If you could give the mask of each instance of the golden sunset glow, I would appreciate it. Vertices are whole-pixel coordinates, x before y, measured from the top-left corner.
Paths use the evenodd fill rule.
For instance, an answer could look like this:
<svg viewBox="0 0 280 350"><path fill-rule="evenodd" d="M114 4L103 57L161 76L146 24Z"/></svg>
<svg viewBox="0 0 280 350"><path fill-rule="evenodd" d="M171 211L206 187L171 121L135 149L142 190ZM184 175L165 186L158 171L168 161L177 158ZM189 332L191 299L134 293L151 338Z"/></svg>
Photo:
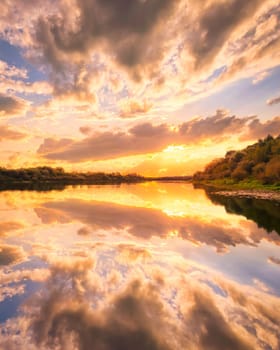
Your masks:
<svg viewBox="0 0 280 350"><path fill-rule="evenodd" d="M279 53L280 9L278 0L228 1L212 0L201 2L189 0L154 0L125 2L121 0L103 2L99 0L11 1L1 1L0 43L0 132L1 166L12 168L42 166L61 166L70 171L97 171L131 173L135 172L150 176L191 175L214 158L223 156L229 149L239 149L269 134L276 136L280 131L279 101L280 58Z"/></svg>
<svg viewBox="0 0 280 350"><path fill-rule="evenodd" d="M33 221L36 216L32 211L33 206L40 208L44 202L48 201L57 203L73 199L83 202L95 202L105 205L110 203L114 205L124 206L126 208L134 208L155 210L168 217L180 220L187 217L192 218L203 224L214 222L222 224L228 215L222 206L213 206L211 200L205 196L204 190L196 190L195 195L191 184L184 184L172 183L168 184L152 182L127 186L121 186L117 188L109 185L105 186L83 186L71 188L66 188L63 192L59 191L51 191L47 195L33 192L25 192L23 196L21 192L10 193L6 195L5 201L0 204L3 209L5 208L5 203L15 206L14 211L15 218L22 224ZM59 211L45 209L44 214L53 218L54 222L63 220L63 214ZM240 217L232 215L231 220L231 228L236 227L240 225ZM18 217L18 209L23 206L26 209L23 217ZM6 221L4 214L0 220ZM174 233L171 229L170 233L172 237ZM244 229L244 234L246 233L246 229Z"/></svg>
<svg viewBox="0 0 280 350"><path fill-rule="evenodd" d="M0 0L0 350L280 350L280 211L280 0Z"/></svg>

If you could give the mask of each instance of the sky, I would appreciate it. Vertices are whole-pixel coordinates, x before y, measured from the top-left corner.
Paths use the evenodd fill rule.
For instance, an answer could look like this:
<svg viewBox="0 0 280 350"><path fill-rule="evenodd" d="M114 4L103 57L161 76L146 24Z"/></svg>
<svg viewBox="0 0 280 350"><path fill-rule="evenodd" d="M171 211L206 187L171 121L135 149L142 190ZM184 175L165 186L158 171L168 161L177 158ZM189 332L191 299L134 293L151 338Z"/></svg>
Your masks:
<svg viewBox="0 0 280 350"><path fill-rule="evenodd" d="M70 171L99 171L129 173L136 172L147 176L189 175L202 168L214 158L221 157L229 150L243 148L268 134L275 136L280 135L280 1L272 0L27 0L2 0L0 4L0 136L1 166L12 168L42 166L61 166Z"/></svg>

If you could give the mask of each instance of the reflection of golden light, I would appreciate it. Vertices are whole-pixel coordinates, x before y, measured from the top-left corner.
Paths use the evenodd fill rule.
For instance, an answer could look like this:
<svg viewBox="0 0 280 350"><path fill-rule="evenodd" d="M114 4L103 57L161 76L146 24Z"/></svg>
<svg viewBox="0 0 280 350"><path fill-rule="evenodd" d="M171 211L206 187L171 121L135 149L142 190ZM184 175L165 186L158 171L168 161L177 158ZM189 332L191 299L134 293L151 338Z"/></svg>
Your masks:
<svg viewBox="0 0 280 350"><path fill-rule="evenodd" d="M223 206L214 205L207 197L203 190L194 190L192 184L186 183L168 183L146 182L147 183L116 186L107 185L99 186L91 186L69 187L62 191L54 191L46 193L26 192L15 192L6 194L5 202L13 204L14 208L13 213L19 208L25 208L24 212L21 211L22 217L16 216L16 219L22 221L37 221L36 216L33 210L34 207L39 207L46 202L74 200L93 201L140 208L147 208L159 210L170 217L195 217L204 222L223 220L227 218L227 214ZM231 215L231 225L237 224L240 220L239 216Z"/></svg>
<svg viewBox="0 0 280 350"><path fill-rule="evenodd" d="M168 236L172 238L174 238L179 237L179 233L178 230L174 230L174 231L169 232Z"/></svg>

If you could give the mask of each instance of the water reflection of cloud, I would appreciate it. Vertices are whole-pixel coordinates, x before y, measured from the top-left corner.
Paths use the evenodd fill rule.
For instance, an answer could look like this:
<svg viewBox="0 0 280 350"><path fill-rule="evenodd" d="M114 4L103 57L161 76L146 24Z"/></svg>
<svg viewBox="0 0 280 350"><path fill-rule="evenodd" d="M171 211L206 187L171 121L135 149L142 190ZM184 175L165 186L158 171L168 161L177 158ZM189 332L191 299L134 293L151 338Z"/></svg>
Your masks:
<svg viewBox="0 0 280 350"><path fill-rule="evenodd" d="M16 270L0 271L0 283L1 287L0 292L0 302L4 301L17 295L23 294L25 291L25 285L26 281L38 282L43 283L49 276L49 270L41 268L41 269L36 268L31 270L24 268L26 269Z"/></svg>
<svg viewBox="0 0 280 350"><path fill-rule="evenodd" d="M126 255L134 260L135 251L145 250L141 246L117 245L112 249L110 244L99 248L100 252L110 251L106 274L98 272L99 261L89 253L70 255L65 260L61 258L52 259L49 276L43 288L23 305L21 315L6 330L0 344L4 349L52 349L83 350L94 349L103 350L158 349L162 350L191 349L226 349L230 350L267 349L276 349L279 345L280 303L278 299L264 292L232 282L221 276L211 275L208 270L198 269L183 262L175 256L171 260L150 253L148 260L141 260L141 269L133 265L123 270L117 261L123 261L115 257L122 254L124 249L132 252ZM223 291L222 295L216 292L206 283L211 280Z"/></svg>
<svg viewBox="0 0 280 350"><path fill-rule="evenodd" d="M25 260L26 256L25 252L24 251L21 247L17 246L4 244L0 244L0 268L4 266L16 264Z"/></svg>
<svg viewBox="0 0 280 350"><path fill-rule="evenodd" d="M132 207L108 203L78 200L68 200L64 201L43 203L43 206L35 210L37 214L41 219L43 223L56 222L64 223L67 222L79 222L87 227L87 234L90 227L92 231L99 230L113 231L113 229L126 231L132 235L144 239L148 239L154 236L163 237L163 238L174 235L174 231L178 237L189 241L197 245L204 244L215 247L218 252L226 252L229 248L240 244L254 246L260 243L261 240L265 239L278 245L280 244L280 236L275 233L267 234L265 230L257 227L254 223L244 221L237 224L225 219L218 218L211 221L204 220L204 215L192 217L171 217L159 210L146 208Z"/></svg>
<svg viewBox="0 0 280 350"><path fill-rule="evenodd" d="M16 296L24 300L17 312L10 315L8 320L0 325L0 350L92 350L161 349L165 350L240 349L273 350L279 348L280 300L277 296L277 285L266 279L265 274L276 281L278 277L277 253L280 237L274 232L269 234L254 223L237 216L226 214L220 206L214 208L209 216L207 208L213 205L205 200L200 210L198 199L195 209L181 216L171 216L163 212L171 192L164 193L164 206L160 194L152 203L157 187L151 192L148 185L142 199L137 206L125 201L129 196L124 196L122 204L117 201L118 190L114 192L115 202L109 202L111 187L106 190L108 194L107 202L99 202L105 189L99 189L99 198L94 198L93 192L69 190L69 193L26 194L18 199L18 216L14 216L15 211L5 207L0 246L3 250L2 260L5 264L0 267L0 301L4 303ZM177 195L173 187L171 199L175 209ZM24 235L17 236L22 227L18 218L25 223ZM232 250L229 254L217 255L216 252L224 253ZM28 289L31 284L36 285L32 291ZM182 193L179 209L184 201ZM189 242L202 247L194 248ZM139 195L135 191L133 201ZM23 205L25 199L29 206Z"/></svg>
<svg viewBox="0 0 280 350"><path fill-rule="evenodd" d="M24 226L25 225L21 222L13 221L3 221L5 222L0 222L0 237L4 237L11 232L13 232L23 228Z"/></svg>
<svg viewBox="0 0 280 350"><path fill-rule="evenodd" d="M280 258L273 257L269 257L268 259L268 263L269 262L273 264L278 265L280 266Z"/></svg>

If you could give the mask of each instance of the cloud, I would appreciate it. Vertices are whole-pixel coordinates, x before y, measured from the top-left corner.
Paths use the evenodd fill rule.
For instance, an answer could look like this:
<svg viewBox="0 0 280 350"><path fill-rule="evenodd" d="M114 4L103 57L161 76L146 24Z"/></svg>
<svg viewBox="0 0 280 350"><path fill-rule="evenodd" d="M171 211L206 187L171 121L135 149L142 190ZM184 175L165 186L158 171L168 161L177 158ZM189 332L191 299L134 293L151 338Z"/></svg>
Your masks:
<svg viewBox="0 0 280 350"><path fill-rule="evenodd" d="M254 77L252 82L254 85L258 84L264 80L271 75L271 72L267 71L262 71L264 72L260 72Z"/></svg>
<svg viewBox="0 0 280 350"><path fill-rule="evenodd" d="M217 110L215 115L205 118L198 118L182 124L180 127L180 133L186 137L186 141L197 141L210 138L215 139L219 138L219 135L236 134L240 133L246 125L250 118L241 118L234 116L230 116L228 111L221 109Z"/></svg>
<svg viewBox="0 0 280 350"><path fill-rule="evenodd" d="M75 220L87 227L86 233L89 234L89 228L92 234L97 231L106 231L125 230L131 235L143 239L149 239L152 237L160 237L165 238L174 232L183 239L194 243L198 245L202 244L206 244L215 248L217 252L224 253L229 251L229 248L240 244L252 246L256 245L263 239L270 241L277 245L280 245L280 238L275 231L268 236L265 230L257 229L255 223L249 223L246 227L246 234L237 226L231 225L224 220L215 218L206 222L201 216L171 217L159 210L144 208L137 208L109 203L95 202L90 202L79 200L71 200L60 202L52 202L46 203L40 207L34 210L44 223L60 222L66 223Z"/></svg>
<svg viewBox="0 0 280 350"><path fill-rule="evenodd" d="M249 123L248 128L248 132L244 133L240 139L243 140L256 140L260 138L266 137L269 134L273 136L277 136L279 135L280 125L280 117L274 117L276 118L262 122L259 118L255 118Z"/></svg>
<svg viewBox="0 0 280 350"><path fill-rule="evenodd" d="M204 2L176 0L152 0L127 2L123 0L108 1L96 0L83 0L39 1L35 12L33 0L26 3L16 0L13 4L14 12L7 1L1 3L1 11L3 15L2 32L6 40L22 48L24 57L48 75L49 85L42 82L40 88L16 79L16 75L23 79L27 72L12 66L6 67L7 72L5 82L0 88L3 93L10 91L24 91L24 93L51 94L54 99L72 101L73 106L65 113L80 116L80 108L89 110L95 105L95 110L87 113L87 117L95 118L109 111L109 115L124 118L140 117L146 114L155 117L177 109L189 102L210 94L232 79L245 76L261 78L261 73L275 67L279 61L279 15L279 6L271 0L253 0L249 2L238 0L227 1L213 0ZM61 110L54 112L51 105L43 105L33 111L36 115L54 118L66 112ZM220 78L209 82L208 78L221 69L221 65L225 66Z"/></svg>
<svg viewBox="0 0 280 350"><path fill-rule="evenodd" d="M213 350L226 349L230 350L275 349L279 348L279 337L280 305L278 296L264 290L258 290L254 284L248 285L232 281L232 277L225 276L206 266L202 262L192 261L190 253L183 257L181 253L182 242L177 241L181 249L175 247L171 241L167 247L158 240L141 240L129 239L128 235L118 233L116 238L110 234L104 242L87 237L85 241L78 235L65 250L65 245L58 236L53 242L35 242L30 253L36 259L40 258L42 269L34 269L34 264L28 264L22 269L4 269L0 272L1 294L6 293L6 298L26 292L17 313L8 309L9 318L1 324L3 330L0 341L0 348L15 350L55 349L80 350L96 349L113 350L147 349L154 350L208 349ZM125 214L124 206L120 207L123 211L115 211L111 216L109 212L101 213L90 195L87 201L73 200L71 193L68 201L65 197L55 202L46 203L45 209L55 210L55 216L65 211L64 216L75 222L74 233L79 221L91 221L90 228L97 227L104 220L104 230L113 233L109 225L130 216ZM132 220L139 225L139 232L149 229L149 224L153 225L152 218L157 215L158 225L168 226L165 219L152 209L145 219L141 214L141 208L131 208L136 211L130 214ZM217 241L218 235L207 228L204 235ZM246 225L238 224L246 238L248 233ZM24 288L32 281L37 282L36 289ZM182 228L183 218L177 217L178 226ZM185 222L188 232L192 230L190 222ZM216 230L224 224L216 220ZM124 231L129 227L129 222L123 222ZM236 239L237 233L231 231L232 240ZM259 230L255 225L251 230L255 232ZM229 232L229 225L224 231ZM232 219L230 225L236 220Z"/></svg>
<svg viewBox="0 0 280 350"><path fill-rule="evenodd" d="M1 244L0 245L0 267L3 266L17 264L25 260L26 256L23 249L21 247L13 245Z"/></svg>
<svg viewBox="0 0 280 350"><path fill-rule="evenodd" d="M11 77L19 79L26 79L27 77L27 71L28 70L19 68L13 65L10 65L5 62L1 60L0 61L0 76L2 81L3 76L7 77Z"/></svg>
<svg viewBox="0 0 280 350"><path fill-rule="evenodd" d="M24 226L25 225L21 222L15 221L2 221L0 224L0 237L5 237L9 232L18 230L23 228Z"/></svg>
<svg viewBox="0 0 280 350"><path fill-rule="evenodd" d="M280 96L267 100L266 104L267 102L267 105L271 106L277 104L279 104L280 102Z"/></svg>
<svg viewBox="0 0 280 350"><path fill-rule="evenodd" d="M4 140L12 140L16 141L17 140L21 140L27 137L28 136L26 133L16 130L5 125L0 125L0 142Z"/></svg>
<svg viewBox="0 0 280 350"><path fill-rule="evenodd" d="M33 0L26 3L16 0L13 4L14 12L6 0L1 3L2 22L1 27L4 38L12 44L24 48L23 53L25 58L49 75L49 86L42 84L40 91L51 94L56 98L73 100L73 109L79 114L76 102L83 102L88 108L92 105L101 108L91 116L103 115L108 109L113 115L124 118L142 116L147 113L157 112L154 116L178 109L187 102L210 94L235 77L244 75L254 77L276 66L279 61L279 4L272 0L253 0L249 2L238 0L227 1L214 0L208 1L158 0L134 1L129 3L123 0L108 1L96 0L62 0L57 3L50 0L36 2L37 7L35 11ZM10 65L6 70L5 91L24 90L29 93L36 92L36 86L8 78L24 77L27 72ZM221 65L225 67L220 79L215 79L209 83L208 78L221 69ZM36 114L50 116L47 110L52 107L46 105L46 112L38 110Z"/></svg>
<svg viewBox="0 0 280 350"><path fill-rule="evenodd" d="M75 162L79 162L85 160L95 160L115 158L126 155L145 153L151 151L159 151L165 147L167 143L172 141L170 139L166 140L162 132L167 136L170 136L166 126L153 127L152 125L148 124L148 128L159 138L152 138L148 135L137 136L132 128L129 133L119 132L120 133L108 132L95 134L80 141L76 141L69 139L59 140L51 139L45 139L43 144L38 149L37 153L45 158L54 160L57 159Z"/></svg>
<svg viewBox="0 0 280 350"><path fill-rule="evenodd" d="M81 126L79 130L82 134L87 135L91 134L92 133L92 129L91 127L86 125L87 126Z"/></svg>
<svg viewBox="0 0 280 350"><path fill-rule="evenodd" d="M261 4L262 11L258 11L254 21L248 21L246 26L243 25L239 34L237 33L234 40L228 42L223 54L223 58L220 60L225 60L226 64L221 74L214 83L214 85L218 85L222 83L244 78L254 77L253 84L256 84L267 76L267 72L272 68L278 66L279 58L279 37L280 25L279 16L280 6L272 1L267 1L266 4Z"/></svg>
<svg viewBox="0 0 280 350"><path fill-rule="evenodd" d="M40 15L45 15L49 13L53 13L55 11L55 7L52 1L46 0L45 1L39 0L30 0L27 2L23 2L20 0L14 0L12 7L9 0L3 0L0 5L1 15L1 20L0 29L2 34L2 38L12 44L22 48L28 49L33 43L32 36L33 22L37 20Z"/></svg>
<svg viewBox="0 0 280 350"><path fill-rule="evenodd" d="M280 259L275 257L269 257L268 259L268 263L269 262L273 264L278 265L280 266Z"/></svg>
<svg viewBox="0 0 280 350"><path fill-rule="evenodd" d="M39 95L46 94L51 94L53 90L51 86L47 81L43 80L29 81L30 78L28 70L26 68L22 68L12 65L0 60L0 94L2 95L7 94L7 96L16 99L16 97L9 95L12 93L20 93L24 95L35 94Z"/></svg>
<svg viewBox="0 0 280 350"><path fill-rule="evenodd" d="M150 46L155 39L152 35L156 30L159 25L164 24L164 20L169 17L174 10L175 2L170 0L156 0L128 2L122 0L108 1L105 3L100 0L70 1L70 7L65 1L62 10L56 15L45 18L40 18L37 24L36 31L36 38L38 45L42 48L45 57L50 64L57 69L61 69L61 62L70 55L80 54L83 55L88 54L92 48L104 45L108 47L110 53L114 52L117 61L121 64L130 67L136 66L140 63L155 63L155 60L161 55L158 44L155 49ZM162 40L164 38L160 35L158 39Z"/></svg>
<svg viewBox="0 0 280 350"><path fill-rule="evenodd" d="M254 350L253 346L247 342L245 337L240 334L239 338L218 308L213 299L201 291L199 290L195 290L192 296L193 300L193 304L185 316L189 322L192 331L193 337L199 339L199 343L202 349L206 348L210 350L222 349L224 348L228 349L249 350L249 349Z"/></svg>
<svg viewBox="0 0 280 350"><path fill-rule="evenodd" d="M192 145L196 143L207 141L216 142L220 142L224 141L230 137L239 136L240 140L255 140L268 134L277 136L280 126L279 116L264 122L254 116L241 118L230 114L224 110L217 110L216 114L212 116L204 118L196 118L172 128L169 124L154 125L148 122L136 125L132 127L126 132L113 132L109 131L94 133L90 127L79 129L88 136L82 140L66 139L55 139L51 138L45 139L37 151L38 155L51 160L63 160L69 162L78 162L92 160L104 160L133 155L158 152L162 151L170 145Z"/></svg>
<svg viewBox="0 0 280 350"><path fill-rule="evenodd" d="M78 235L84 236L88 236L91 232L90 228L86 227L88 226L84 226L80 228L77 232ZM38 212L39 214L39 211Z"/></svg>
<svg viewBox="0 0 280 350"><path fill-rule="evenodd" d="M139 247L132 244L120 244L117 246L118 254L119 254L118 259L119 259L121 263L126 263L131 264L139 261L148 260L152 257L150 252L144 247Z"/></svg>
<svg viewBox="0 0 280 350"><path fill-rule="evenodd" d="M220 286L236 304L244 308L249 309L251 305L255 311L258 315L258 319L260 324L264 324L268 321L277 327L279 321L279 315L278 308L280 307L279 302L279 298L276 296L272 296L272 301L271 299L270 305L265 305L260 297L264 293L257 292L254 290L247 290L248 295L250 296L249 298L245 296L244 292L242 292L237 284L224 280L217 278L217 282ZM275 310L273 307L273 303L275 303ZM244 319L243 322L247 322ZM279 339L275 342L279 341Z"/></svg>
<svg viewBox="0 0 280 350"><path fill-rule="evenodd" d="M110 131L95 133L82 140L63 139L57 140L50 138L44 140L37 152L41 156L47 159L58 160L63 160L71 162L76 162L88 160L100 160L120 157L130 155L149 153L161 151L171 144L190 144L204 140L220 141L228 135L238 134L243 131L252 118L239 118L235 116L230 116L227 111L222 110L218 110L215 115L205 118L198 118L182 124L172 130L168 124L153 125L150 123L145 123L139 124L131 128L126 132L121 132L115 133ZM85 132L90 132L87 128Z"/></svg>
<svg viewBox="0 0 280 350"><path fill-rule="evenodd" d="M163 61L173 41L180 33L173 30L166 30L166 24L175 19L179 3L172 0L155 0L127 2L120 0L104 2L100 0L72 0L68 1L62 1L53 14L46 16L42 15L38 17L33 29L33 56L42 64L48 67L55 95L73 94L81 98L89 100L94 94L93 90L98 90L100 78L104 86L116 86L115 83L111 84L118 74L123 73L128 80L141 81L145 77L151 78L159 73L159 62Z"/></svg>
<svg viewBox="0 0 280 350"><path fill-rule="evenodd" d="M26 102L25 101L15 97L3 94L0 93L0 117L7 117L20 115L25 113L26 106Z"/></svg>
<svg viewBox="0 0 280 350"><path fill-rule="evenodd" d="M25 288L25 284L26 280L28 280L41 283L46 280L49 276L49 270L45 269L35 269L37 268L31 270L27 269L23 269L17 270L9 269L8 271L0 268L0 282L1 286L0 295L0 303L4 302L8 299L26 292ZM1 345L1 340L0 343Z"/></svg>
<svg viewBox="0 0 280 350"><path fill-rule="evenodd" d="M232 1L217 1L207 2L204 7L200 1L198 4L199 9L197 17L194 17L193 29L190 29L189 39L191 52L195 60L195 64L196 68L200 68L206 64L211 63L216 56L222 49L224 45L228 42L232 34L247 20L252 18L258 9L263 4L263 0L254 0L249 2L245 2L241 0L234 0Z"/></svg>
<svg viewBox="0 0 280 350"><path fill-rule="evenodd" d="M121 101L120 112L119 116L122 118L133 118L139 116L144 115L150 111L153 105L145 100L144 101L140 101L129 99L127 100L123 100Z"/></svg>
<svg viewBox="0 0 280 350"><path fill-rule="evenodd" d="M166 330L170 334L168 318L165 319L166 323L163 322L165 312L158 295L152 286L144 286L139 280L132 283L121 293L111 297L110 303L111 307L106 307L93 311L85 301L79 303L75 294L69 294L62 298L62 290L53 286L50 282L51 291L45 300L41 301L39 314L35 315L31 325L31 329L34 336L35 344L41 346L47 343L50 348L54 347L55 343L66 344L68 349L76 348L80 350L85 350L91 348L101 348L105 350L118 349L128 350L129 349L169 350L174 349L171 345L174 341L171 336L169 340L162 330ZM69 331L75 336L69 338ZM162 316L157 318L157 314Z"/></svg>
<svg viewBox="0 0 280 350"><path fill-rule="evenodd" d="M74 142L69 139L63 138L65 139L56 140L49 138L44 140L44 144L40 146L39 153L45 153L52 152L54 148L55 149L58 151L61 149L62 150L69 146Z"/></svg>
<svg viewBox="0 0 280 350"><path fill-rule="evenodd" d="M76 270L76 257L69 256L69 263L64 266L53 261L49 268L49 275L41 291L32 295L25 303L19 318L14 317L9 328L8 339L5 332L0 342L7 349L24 349L47 348L51 349L62 348L84 350L94 348L107 350L118 349L127 350L131 349L170 350L207 348L211 350L225 349L234 350L277 348L279 344L279 300L272 295L231 281L223 276L217 276L210 270L186 261L178 263L174 255L171 260L166 256L162 257L165 261L149 259L148 264L142 263L142 270L135 272L135 266L126 268L126 274L115 278L112 273L120 270L119 261L109 258L110 264L105 264L106 274L102 268L101 276L84 257L84 262ZM110 245L99 249L104 252L102 260L106 259ZM114 280L109 286L106 280L106 276ZM217 294L210 286L221 292ZM260 300L266 300L265 306Z"/></svg>

